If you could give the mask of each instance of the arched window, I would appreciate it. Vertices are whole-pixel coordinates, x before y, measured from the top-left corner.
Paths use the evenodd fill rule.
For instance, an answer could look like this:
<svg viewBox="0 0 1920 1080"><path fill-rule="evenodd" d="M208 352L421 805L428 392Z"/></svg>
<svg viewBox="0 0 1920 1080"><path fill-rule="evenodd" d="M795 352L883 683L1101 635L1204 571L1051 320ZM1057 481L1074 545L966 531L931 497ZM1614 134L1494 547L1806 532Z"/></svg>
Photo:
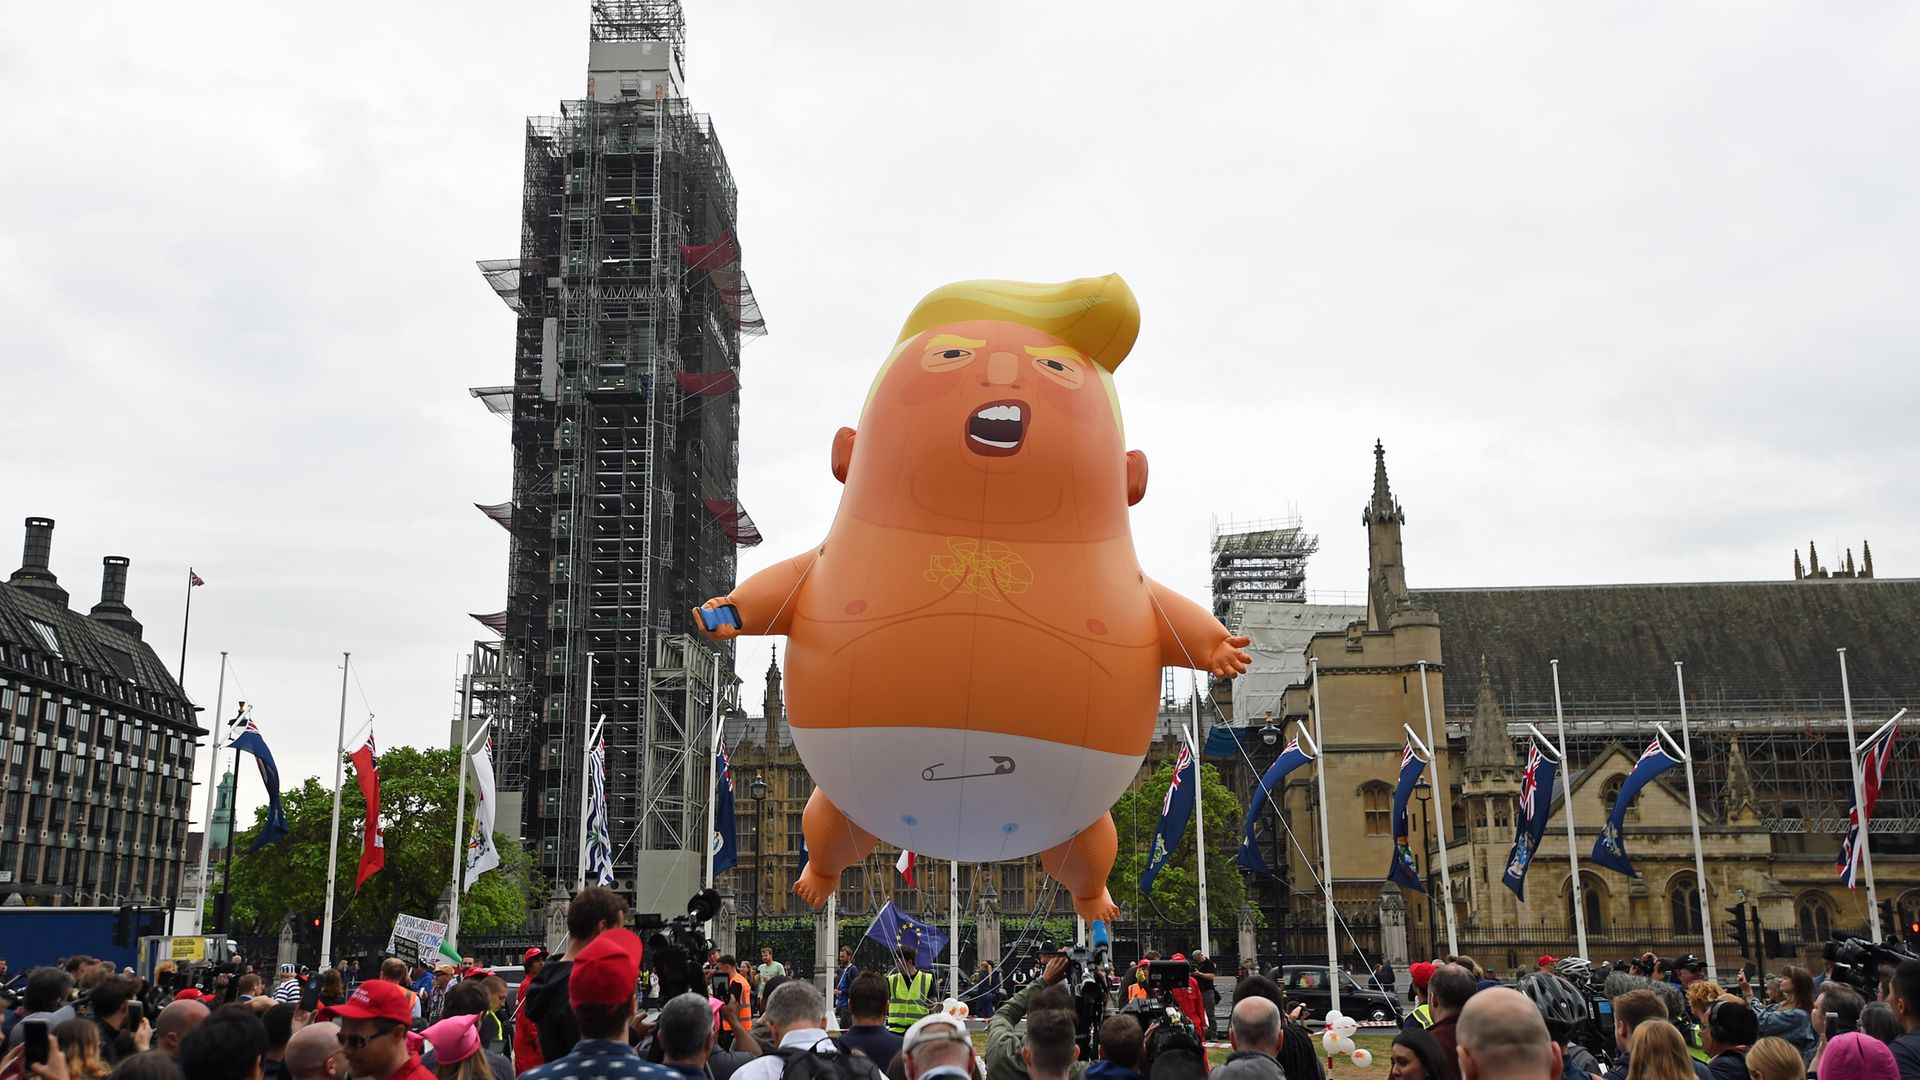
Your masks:
<svg viewBox="0 0 1920 1080"><path fill-rule="evenodd" d="M1391 832L1391 808L1392 788L1383 782L1373 781L1361 786L1366 834L1370 836L1389 836Z"/></svg>
<svg viewBox="0 0 1920 1080"><path fill-rule="evenodd" d="M1668 890L1671 926L1675 935L1699 935L1702 931L1699 890L1694 876L1690 873L1677 874L1671 881Z"/></svg>
<svg viewBox="0 0 1920 1080"><path fill-rule="evenodd" d="M1802 897L1797 906L1798 921L1803 941L1823 941L1831 937L1833 917L1831 909L1824 896L1811 893Z"/></svg>
<svg viewBox="0 0 1920 1080"><path fill-rule="evenodd" d="M1624 774L1620 774L1609 777L1602 786L1602 801L1606 811L1610 814L1626 778Z"/></svg>
<svg viewBox="0 0 1920 1080"><path fill-rule="evenodd" d="M1584 906L1585 925L1588 932L1592 933L1604 930L1606 924L1604 895L1600 886L1595 882L1583 874L1580 888L1581 900ZM1568 890L1566 915L1569 928L1574 925L1575 917L1572 905L1572 892Z"/></svg>

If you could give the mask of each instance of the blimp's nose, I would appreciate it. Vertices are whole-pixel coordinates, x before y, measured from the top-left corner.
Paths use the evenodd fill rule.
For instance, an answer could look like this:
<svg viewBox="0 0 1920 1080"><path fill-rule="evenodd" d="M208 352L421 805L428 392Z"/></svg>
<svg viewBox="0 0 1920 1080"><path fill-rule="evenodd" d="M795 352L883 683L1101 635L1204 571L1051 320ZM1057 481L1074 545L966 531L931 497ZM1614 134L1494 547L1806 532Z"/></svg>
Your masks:
<svg viewBox="0 0 1920 1080"><path fill-rule="evenodd" d="M1009 386L1018 390L1019 385L1015 380L1020 372L1019 359L1014 353L1001 351L989 355L982 386Z"/></svg>

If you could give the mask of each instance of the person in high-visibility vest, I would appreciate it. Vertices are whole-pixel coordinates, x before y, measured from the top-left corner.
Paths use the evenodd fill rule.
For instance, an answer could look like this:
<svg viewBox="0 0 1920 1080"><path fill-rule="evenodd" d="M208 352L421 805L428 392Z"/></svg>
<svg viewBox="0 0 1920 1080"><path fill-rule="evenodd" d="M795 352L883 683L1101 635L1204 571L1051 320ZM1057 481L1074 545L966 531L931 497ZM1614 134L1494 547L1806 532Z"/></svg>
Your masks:
<svg viewBox="0 0 1920 1080"><path fill-rule="evenodd" d="M743 1027L750 1026L752 1017L753 991L750 981L739 969L738 961L731 955L721 955L718 960L719 971L729 983L727 997L730 1002L728 1007L735 1010L739 1022Z"/></svg>
<svg viewBox="0 0 1920 1080"><path fill-rule="evenodd" d="M904 1034L913 1023L932 1011L933 979L931 973L917 971L917 954L914 947L902 945L897 951L896 971L886 977L889 998L887 1024L889 1030L897 1034Z"/></svg>

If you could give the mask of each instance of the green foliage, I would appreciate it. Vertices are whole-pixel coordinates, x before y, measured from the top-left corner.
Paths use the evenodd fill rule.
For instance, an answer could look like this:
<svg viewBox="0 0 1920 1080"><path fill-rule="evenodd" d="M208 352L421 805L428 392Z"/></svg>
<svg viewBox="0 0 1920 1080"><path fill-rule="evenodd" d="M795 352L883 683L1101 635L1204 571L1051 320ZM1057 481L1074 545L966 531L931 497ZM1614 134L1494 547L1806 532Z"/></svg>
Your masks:
<svg viewBox="0 0 1920 1080"><path fill-rule="evenodd" d="M1180 847L1158 873L1151 897L1141 897L1137 885L1155 834L1163 802L1174 771L1170 761L1121 797L1110 810L1118 833L1119 852L1107 886L1128 917L1138 918L1150 911L1167 921L1184 922L1198 919L1198 882L1195 850L1197 830L1191 820ZM1234 861L1245 810L1239 795L1223 783L1215 766L1201 763L1201 807L1206 835L1209 909L1216 926L1235 917L1245 897L1244 874Z"/></svg>
<svg viewBox="0 0 1920 1080"><path fill-rule="evenodd" d="M350 767L343 772L335 911L337 930L377 932L390 928L399 913L430 917L451 880L458 778L453 749L422 750L403 746L386 749L379 757L385 866L355 892L365 804ZM288 913L320 913L324 907L332 795L316 777L282 792L290 835L250 855L245 851L266 817L264 806L256 812L254 826L236 839L232 889L235 926L271 932ZM473 934L520 929L532 903L545 894L527 849L496 832L501 865L470 883L461 903L461 930ZM470 831L472 791L468 792Z"/></svg>

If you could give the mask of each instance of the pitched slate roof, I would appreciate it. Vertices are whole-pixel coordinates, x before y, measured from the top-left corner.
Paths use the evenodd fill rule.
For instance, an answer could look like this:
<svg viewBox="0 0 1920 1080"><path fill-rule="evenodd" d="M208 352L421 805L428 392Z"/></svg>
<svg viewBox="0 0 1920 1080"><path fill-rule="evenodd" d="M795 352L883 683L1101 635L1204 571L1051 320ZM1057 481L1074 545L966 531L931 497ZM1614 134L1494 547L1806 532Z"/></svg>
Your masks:
<svg viewBox="0 0 1920 1080"><path fill-rule="evenodd" d="M0 642L44 656L50 652L34 621L52 627L64 659L101 675L129 679L145 690L182 702L181 721L191 725L193 721L189 699L149 644L103 622L12 585L0 581ZM46 682L36 671L31 674L36 681Z"/></svg>
<svg viewBox="0 0 1920 1080"><path fill-rule="evenodd" d="M1563 700L1570 712L1593 712L1609 705L1671 703L1677 699L1673 661L1683 660L1689 701L1795 703L1836 708L1841 693L1835 648L1846 647L1856 710L1864 703L1920 706L1920 579L1829 579L1825 580L1416 590L1412 602L1440 612L1447 712L1457 715L1475 710L1479 658L1484 656L1504 704L1529 711L1552 702L1551 659L1559 658Z"/></svg>

